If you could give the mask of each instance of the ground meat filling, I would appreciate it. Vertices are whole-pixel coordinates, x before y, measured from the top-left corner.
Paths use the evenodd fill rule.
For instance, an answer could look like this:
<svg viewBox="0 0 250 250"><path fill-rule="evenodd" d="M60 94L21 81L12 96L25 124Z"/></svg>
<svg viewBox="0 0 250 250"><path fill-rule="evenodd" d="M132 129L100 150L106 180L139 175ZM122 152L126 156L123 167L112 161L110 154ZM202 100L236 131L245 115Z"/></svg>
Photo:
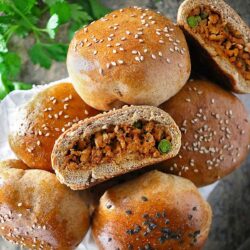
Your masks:
<svg viewBox="0 0 250 250"><path fill-rule="evenodd" d="M190 26L195 33L199 33L203 38L203 39L214 47L219 55L228 58L231 63L236 67L238 71L246 80L250 80L250 42L246 43L244 42L242 34L238 31L233 30L229 25L229 24L222 21L220 14L213 11L207 6L201 6L192 10L187 20L188 25Z"/></svg>
<svg viewBox="0 0 250 250"><path fill-rule="evenodd" d="M69 150L66 157L67 161L67 168L72 169L86 168L91 167L92 164L108 163L114 160L117 164L124 159L124 155L137 156L136 159L142 159L146 157L151 157L156 158L170 151L172 147L170 134L166 126L152 121L143 121L139 120L132 125L126 124L111 126L107 128L103 127L101 131L99 131L87 138L80 140L75 144L74 148Z"/></svg>

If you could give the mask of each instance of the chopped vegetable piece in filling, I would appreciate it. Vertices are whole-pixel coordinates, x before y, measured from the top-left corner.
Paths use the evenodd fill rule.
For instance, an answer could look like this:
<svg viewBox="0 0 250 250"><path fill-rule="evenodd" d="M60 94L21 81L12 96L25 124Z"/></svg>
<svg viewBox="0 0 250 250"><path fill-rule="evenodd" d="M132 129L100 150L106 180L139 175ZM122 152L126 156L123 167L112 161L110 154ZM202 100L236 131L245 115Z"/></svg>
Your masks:
<svg viewBox="0 0 250 250"><path fill-rule="evenodd" d="M112 125L93 134L91 136L80 139L68 153L66 157L68 161L67 168L71 169L90 168L92 164L107 163L114 161L118 164L122 161L124 161L124 156L129 158L138 160L143 159L146 157L150 157L154 158L161 157L161 155L170 151L172 147L170 134L165 125L152 121L143 121L136 121L133 125L128 124Z"/></svg>
<svg viewBox="0 0 250 250"><path fill-rule="evenodd" d="M205 41L208 44L212 45L215 49L218 55L228 58L231 64L233 64L239 72L246 80L250 80L250 42L246 43L243 39L243 35L239 31L233 30L231 26L227 23L222 20L220 14L212 10L206 6L201 6L196 8L191 11L187 20L188 25L191 27L194 33L199 33Z"/></svg>

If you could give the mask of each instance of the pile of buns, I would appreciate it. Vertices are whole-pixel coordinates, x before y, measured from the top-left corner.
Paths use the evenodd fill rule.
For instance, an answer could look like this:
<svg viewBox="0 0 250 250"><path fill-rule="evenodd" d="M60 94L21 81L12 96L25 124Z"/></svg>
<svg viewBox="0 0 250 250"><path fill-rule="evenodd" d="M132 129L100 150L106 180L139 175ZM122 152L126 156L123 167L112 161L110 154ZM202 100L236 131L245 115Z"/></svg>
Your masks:
<svg viewBox="0 0 250 250"><path fill-rule="evenodd" d="M70 44L67 59L67 68L72 82L61 82L43 90L17 112L16 122L9 135L9 145L19 160L12 159L0 162L0 235L9 241L31 249L71 250L78 246L91 226L97 248L105 250L202 249L208 236L213 214L209 205L202 197L197 188L213 183L229 174L241 165L248 153L250 141L250 129L247 112L239 99L223 86L230 87L233 92L250 93L250 29L231 8L221 0L185 0L179 8L177 25L159 13L151 10L137 7L116 10L76 32ZM191 69L191 58L196 70L202 69L196 79L190 79ZM211 80L205 79L201 74L205 68Z"/></svg>

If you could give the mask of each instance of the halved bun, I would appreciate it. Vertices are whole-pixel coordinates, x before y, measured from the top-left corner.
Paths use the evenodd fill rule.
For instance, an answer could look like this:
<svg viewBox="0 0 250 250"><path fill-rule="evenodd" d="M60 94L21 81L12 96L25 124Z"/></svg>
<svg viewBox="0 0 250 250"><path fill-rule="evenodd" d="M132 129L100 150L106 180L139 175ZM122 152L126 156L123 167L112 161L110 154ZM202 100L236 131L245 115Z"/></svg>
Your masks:
<svg viewBox="0 0 250 250"><path fill-rule="evenodd" d="M179 151L181 140L181 134L178 127L170 116L165 112L155 107L147 106L130 106L93 117L84 121L81 121L61 135L55 144L52 154L52 165L60 181L73 189L84 189L103 181L133 170L174 157ZM164 144L163 148L165 152L160 152L158 148L160 142ZM165 146L170 148L164 148Z"/></svg>
<svg viewBox="0 0 250 250"><path fill-rule="evenodd" d="M177 19L178 23L188 35L190 44L191 52L194 62L198 60L203 69L209 72L210 76L214 77L218 80L223 80L224 84L228 85L233 91L240 93L250 93L250 67L249 63L250 55L250 30L248 26L232 8L222 0L185 0L179 7ZM218 24L213 21L209 16L207 17L203 14L204 20L200 19L197 24L195 20L193 29L188 22L188 18L190 17L190 13L198 13L196 8L209 8L213 14L215 14L219 16L218 22L221 22L221 26L224 30L217 30ZM206 30L206 36L201 34L200 30L196 30L197 26L205 22L208 17L208 23L211 23L211 29ZM242 60L237 58L242 56L243 52L246 60L244 75L238 65L242 65ZM237 34L236 38L231 34ZM230 33L230 36L226 35ZM221 36L221 42L219 36ZM211 41L216 41L215 43ZM222 50L223 47L224 53Z"/></svg>

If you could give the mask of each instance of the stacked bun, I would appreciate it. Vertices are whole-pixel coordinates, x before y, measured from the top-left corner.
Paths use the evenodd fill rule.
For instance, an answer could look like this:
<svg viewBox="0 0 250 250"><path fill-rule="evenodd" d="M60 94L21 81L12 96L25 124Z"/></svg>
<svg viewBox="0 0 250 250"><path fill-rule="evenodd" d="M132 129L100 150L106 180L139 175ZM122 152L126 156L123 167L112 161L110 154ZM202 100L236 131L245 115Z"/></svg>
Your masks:
<svg viewBox="0 0 250 250"><path fill-rule="evenodd" d="M56 139L65 131L80 120L98 114L99 112L85 103L78 95L74 89L71 83L66 82L62 82L47 88L38 93L35 97L24 106L17 110L16 118L14 126L13 126L9 135L9 143L11 148L18 158L22 160L28 167L48 170L52 171L51 164L51 153Z"/></svg>
<svg viewBox="0 0 250 250"><path fill-rule="evenodd" d="M67 66L69 74L73 81L76 90L86 103L97 109L104 110L121 107L125 104L158 106L178 92L188 79L191 69L189 53L186 41L182 31L167 18L151 10L137 7L132 7L115 11L97 21L92 23L88 26L79 30L74 36L70 44L67 59Z"/></svg>
<svg viewBox="0 0 250 250"><path fill-rule="evenodd" d="M0 235L11 242L24 246L30 249L52 249L73 250L80 243L87 231L89 226L89 211L85 201L80 197L79 193L72 191L65 186L59 183L54 174L41 170L31 170L19 160L9 160L4 162L0 162L0 177L1 181L0 198Z"/></svg>

